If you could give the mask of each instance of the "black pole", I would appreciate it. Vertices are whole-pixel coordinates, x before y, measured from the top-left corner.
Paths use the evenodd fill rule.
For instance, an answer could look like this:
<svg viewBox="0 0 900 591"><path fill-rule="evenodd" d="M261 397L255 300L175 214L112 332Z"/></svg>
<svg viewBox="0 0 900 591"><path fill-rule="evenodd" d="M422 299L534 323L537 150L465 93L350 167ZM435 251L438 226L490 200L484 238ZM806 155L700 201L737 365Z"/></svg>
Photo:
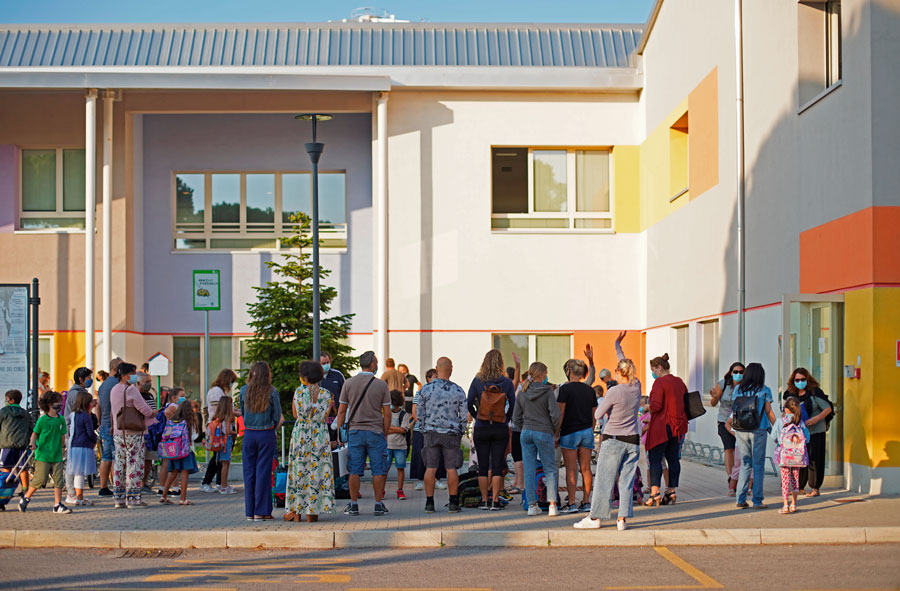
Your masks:
<svg viewBox="0 0 900 591"><path fill-rule="evenodd" d="M312 164L312 241L313 263L313 360L319 361L321 352L320 321L320 287L319 240L318 163L325 144L316 141L316 128L317 118L314 114L312 118L313 134L313 142L304 144Z"/></svg>
<svg viewBox="0 0 900 591"><path fill-rule="evenodd" d="M32 285L32 294L30 303L32 308L32 368L32 396L30 410L33 413L37 413L38 403L38 392L39 370L38 366L39 348L39 307L40 303L39 292L39 282L37 278L33 278Z"/></svg>

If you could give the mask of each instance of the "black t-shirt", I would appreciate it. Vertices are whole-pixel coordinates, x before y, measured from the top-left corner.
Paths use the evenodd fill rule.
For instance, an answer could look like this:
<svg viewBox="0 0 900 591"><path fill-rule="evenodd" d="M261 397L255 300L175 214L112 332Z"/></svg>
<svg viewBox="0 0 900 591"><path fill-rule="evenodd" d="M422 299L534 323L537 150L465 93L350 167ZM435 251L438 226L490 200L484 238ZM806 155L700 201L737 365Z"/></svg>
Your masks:
<svg viewBox="0 0 900 591"><path fill-rule="evenodd" d="M571 382L561 386L559 391L558 402L566 404L560 434L565 435L593 427L593 411L598 405L594 389L582 382Z"/></svg>
<svg viewBox="0 0 900 591"><path fill-rule="evenodd" d="M405 393L405 397L411 400L414 395L415 391L415 386L418 382L418 379L413 374L408 374L406 377L408 385L408 388Z"/></svg>

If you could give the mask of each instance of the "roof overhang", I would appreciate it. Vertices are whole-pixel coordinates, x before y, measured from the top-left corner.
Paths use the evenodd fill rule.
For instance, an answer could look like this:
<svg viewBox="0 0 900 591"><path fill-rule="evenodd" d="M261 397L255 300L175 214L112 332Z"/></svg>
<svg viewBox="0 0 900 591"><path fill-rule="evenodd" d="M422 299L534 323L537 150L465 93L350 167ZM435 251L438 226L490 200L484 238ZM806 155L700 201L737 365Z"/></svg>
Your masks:
<svg viewBox="0 0 900 591"><path fill-rule="evenodd" d="M348 91L387 91L397 89L564 90L602 92L631 92L641 90L644 76L635 68L544 67L499 66L488 67L410 66L403 67L339 66L290 67L284 66L231 67L128 67L103 66L99 67L22 67L0 68L0 88L100 88L196 90L283 90Z"/></svg>

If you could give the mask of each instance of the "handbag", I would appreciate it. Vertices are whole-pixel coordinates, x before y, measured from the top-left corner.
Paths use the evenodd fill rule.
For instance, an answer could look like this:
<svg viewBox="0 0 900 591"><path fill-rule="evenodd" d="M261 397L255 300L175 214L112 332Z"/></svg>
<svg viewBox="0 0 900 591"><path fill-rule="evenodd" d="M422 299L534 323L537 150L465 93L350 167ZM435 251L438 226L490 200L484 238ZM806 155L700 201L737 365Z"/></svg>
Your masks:
<svg viewBox="0 0 900 591"><path fill-rule="evenodd" d="M706 413L706 410L703 405L699 391L695 391L691 392L686 392L684 396L684 407L688 420L694 419Z"/></svg>
<svg viewBox="0 0 900 591"><path fill-rule="evenodd" d="M133 406L128 406L126 393L128 385L123 392L123 405L116 414L116 428L123 431L137 431L142 432L146 429L145 424L144 415L138 409Z"/></svg>
<svg viewBox="0 0 900 591"><path fill-rule="evenodd" d="M341 426L338 433L340 442L347 444L349 440L350 424L354 415L362 402L369 387L376 378L373 376L369 381L362 392L357 402L351 410L347 419Z"/></svg>

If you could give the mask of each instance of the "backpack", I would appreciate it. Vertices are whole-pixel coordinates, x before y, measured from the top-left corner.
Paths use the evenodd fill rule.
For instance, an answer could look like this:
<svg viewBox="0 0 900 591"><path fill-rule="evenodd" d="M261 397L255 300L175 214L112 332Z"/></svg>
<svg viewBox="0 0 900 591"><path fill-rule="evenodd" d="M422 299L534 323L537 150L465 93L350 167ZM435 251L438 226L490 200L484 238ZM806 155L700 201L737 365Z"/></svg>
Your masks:
<svg viewBox="0 0 900 591"><path fill-rule="evenodd" d="M808 466L808 458L806 446L808 442L802 428L796 424L790 423L782 428L779 438L778 443L773 455L775 463L783 467L804 467Z"/></svg>
<svg viewBox="0 0 900 591"><path fill-rule="evenodd" d="M349 479L347 475L343 475L334 479L335 492L335 499L350 499L349 488Z"/></svg>
<svg viewBox="0 0 900 591"><path fill-rule="evenodd" d="M805 407L808 416L811 417L819 413L814 413L813 404L813 398L814 396L823 401L828 405L831 411L825 418L826 427L826 431L830 430L831 423L835 415L834 405L824 393L820 389L815 389L811 394L803 403Z"/></svg>
<svg viewBox="0 0 900 591"><path fill-rule="evenodd" d="M218 419L213 419L208 423L208 428L210 436L207 445L208 451L216 452L220 452L224 451L227 444L227 437L221 421Z"/></svg>
<svg viewBox="0 0 900 591"><path fill-rule="evenodd" d="M733 417L733 428L735 431L748 432L759 429L761 422L761 414L759 410L759 400L755 392L748 395L742 395L734 398L732 407Z"/></svg>
<svg viewBox="0 0 900 591"><path fill-rule="evenodd" d="M490 384L482 392L479 404L476 419L492 423L506 423L506 407L507 397L497 384Z"/></svg>
<svg viewBox="0 0 900 591"><path fill-rule="evenodd" d="M158 422L147 428L147 433L145 436L145 445L146 449L152 451L158 449L167 420L165 414L165 409L158 411L156 418Z"/></svg>
<svg viewBox="0 0 900 591"><path fill-rule="evenodd" d="M171 422L166 425L162 433L161 439L158 448L158 455L160 459L181 459L187 457L190 453L191 449L190 432L185 422Z"/></svg>

